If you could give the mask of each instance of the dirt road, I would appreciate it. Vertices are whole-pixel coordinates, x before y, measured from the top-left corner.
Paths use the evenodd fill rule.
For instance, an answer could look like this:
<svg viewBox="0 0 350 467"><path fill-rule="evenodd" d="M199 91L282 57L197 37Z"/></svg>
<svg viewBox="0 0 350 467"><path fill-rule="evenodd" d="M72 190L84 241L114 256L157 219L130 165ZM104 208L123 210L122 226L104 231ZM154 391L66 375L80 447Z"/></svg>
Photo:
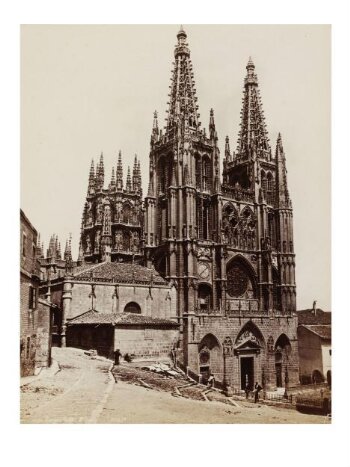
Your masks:
<svg viewBox="0 0 350 467"><path fill-rule="evenodd" d="M189 399L182 397L175 397L171 393L158 391L120 381L115 382L109 370L111 362L103 358L91 359L80 350L71 348L61 349L55 348L53 354L61 369L58 373L40 377L21 387L21 423L28 423L177 423L290 423L329 423L328 419L322 416L302 414L296 411L240 401L230 405L215 401L202 401Z"/></svg>

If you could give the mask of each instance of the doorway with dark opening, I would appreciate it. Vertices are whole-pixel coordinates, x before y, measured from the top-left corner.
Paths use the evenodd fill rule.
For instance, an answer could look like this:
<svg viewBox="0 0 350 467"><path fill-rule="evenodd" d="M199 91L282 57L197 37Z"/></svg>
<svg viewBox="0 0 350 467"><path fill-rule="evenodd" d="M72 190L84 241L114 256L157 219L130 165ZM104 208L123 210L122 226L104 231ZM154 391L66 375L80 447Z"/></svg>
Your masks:
<svg viewBox="0 0 350 467"><path fill-rule="evenodd" d="M241 377L241 389L245 390L248 384L248 386L249 390L253 390L254 384L254 357L241 357L240 361Z"/></svg>
<svg viewBox="0 0 350 467"><path fill-rule="evenodd" d="M279 388L283 387L282 372L282 353L280 352L276 352L275 357L275 364L276 380L276 384L277 388Z"/></svg>

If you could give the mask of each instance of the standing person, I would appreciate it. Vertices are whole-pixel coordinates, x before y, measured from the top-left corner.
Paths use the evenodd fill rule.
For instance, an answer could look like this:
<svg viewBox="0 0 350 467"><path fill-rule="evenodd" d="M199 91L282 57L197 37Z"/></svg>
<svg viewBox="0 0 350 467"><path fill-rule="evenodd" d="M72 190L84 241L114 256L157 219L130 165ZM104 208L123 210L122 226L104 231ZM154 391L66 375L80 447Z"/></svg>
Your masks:
<svg viewBox="0 0 350 467"><path fill-rule="evenodd" d="M116 349L116 351L114 353L114 363L115 365L119 365L120 362L119 362L121 355L120 349Z"/></svg>
<svg viewBox="0 0 350 467"><path fill-rule="evenodd" d="M259 398L259 392L260 392L262 388L259 384L260 383L256 382L254 388L254 401L255 403L258 402Z"/></svg>
<svg viewBox="0 0 350 467"><path fill-rule="evenodd" d="M174 368L178 367L177 366L177 349L175 345L174 345L171 352L173 361Z"/></svg>
<svg viewBox="0 0 350 467"><path fill-rule="evenodd" d="M210 375L208 379L208 386L212 388L214 387L215 381L214 375L211 372Z"/></svg>
<svg viewBox="0 0 350 467"><path fill-rule="evenodd" d="M249 389L249 385L250 384L246 383L245 388L246 399L248 399L250 390Z"/></svg>

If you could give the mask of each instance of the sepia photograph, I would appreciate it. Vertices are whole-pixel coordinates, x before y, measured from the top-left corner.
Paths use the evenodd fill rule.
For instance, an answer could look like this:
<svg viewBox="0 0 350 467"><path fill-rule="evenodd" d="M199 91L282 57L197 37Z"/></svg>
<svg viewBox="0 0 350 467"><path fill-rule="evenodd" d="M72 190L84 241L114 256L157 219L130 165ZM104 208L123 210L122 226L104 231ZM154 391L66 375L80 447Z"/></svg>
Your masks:
<svg viewBox="0 0 350 467"><path fill-rule="evenodd" d="M331 25L156 24L76 25L22 24L20 29L21 151L20 172L20 424L332 424L331 183Z"/></svg>

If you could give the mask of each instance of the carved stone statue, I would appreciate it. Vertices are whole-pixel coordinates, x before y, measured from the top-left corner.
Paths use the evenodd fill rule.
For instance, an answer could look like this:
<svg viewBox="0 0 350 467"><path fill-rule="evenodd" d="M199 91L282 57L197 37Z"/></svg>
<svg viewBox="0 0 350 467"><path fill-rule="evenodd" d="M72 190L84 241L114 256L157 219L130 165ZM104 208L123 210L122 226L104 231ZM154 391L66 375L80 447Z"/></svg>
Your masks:
<svg viewBox="0 0 350 467"><path fill-rule="evenodd" d="M118 230L115 235L115 247L118 251L122 249L123 241L123 239L122 232Z"/></svg>

